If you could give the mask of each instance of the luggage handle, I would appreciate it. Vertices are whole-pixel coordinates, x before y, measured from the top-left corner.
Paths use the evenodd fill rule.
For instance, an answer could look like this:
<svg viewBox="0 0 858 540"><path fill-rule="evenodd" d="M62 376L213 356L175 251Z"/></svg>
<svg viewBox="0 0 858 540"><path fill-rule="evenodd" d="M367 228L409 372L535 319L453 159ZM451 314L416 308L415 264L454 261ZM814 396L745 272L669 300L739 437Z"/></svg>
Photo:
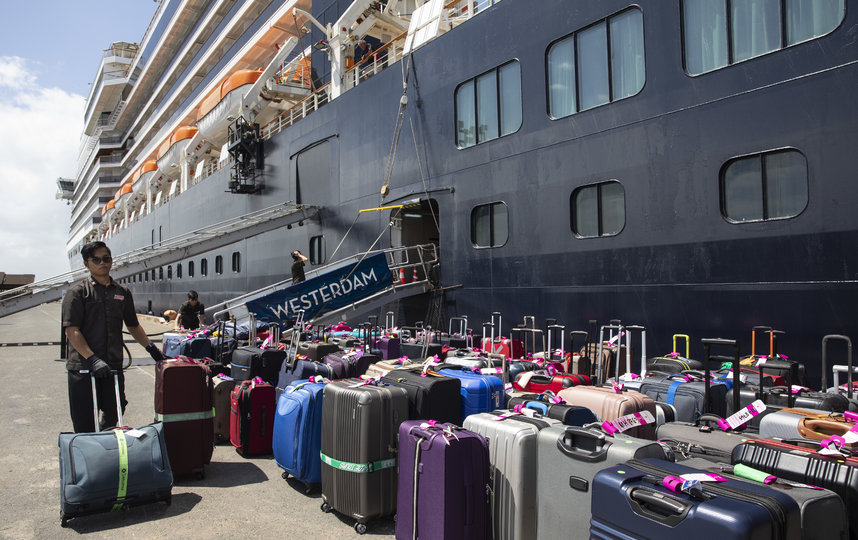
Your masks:
<svg viewBox="0 0 858 540"><path fill-rule="evenodd" d="M490 335L489 346L490 348L489 355L495 354L493 347L495 336L495 322L494 324L495 315L500 319L500 313L492 313L491 321L482 323L483 343L485 340L486 328L490 328ZM505 355L499 355L502 359L502 370L501 377L505 390L510 381L509 380L508 363ZM491 360L489 359L489 367L491 367ZM512 343L510 352L512 353Z"/></svg>
<svg viewBox="0 0 858 540"><path fill-rule="evenodd" d="M536 353L536 344L537 336L542 336L542 351L545 352L546 344L544 332L540 329L523 327L515 327L510 330L510 336L511 342L515 340L517 334L524 339L522 341L524 349L523 354L523 358L526 358L529 350L534 354ZM533 350L530 350L528 346L528 336L531 337L533 345ZM511 343L511 349L514 348L514 345ZM525 334L522 337L521 334ZM511 355L513 351L511 350Z"/></svg>
<svg viewBox="0 0 858 540"><path fill-rule="evenodd" d="M394 312L390 311L388 311L385 315L385 330L391 330L395 325L395 319Z"/></svg>
<svg viewBox="0 0 858 540"><path fill-rule="evenodd" d="M549 407L546 403L539 401L527 401L524 406L527 408L535 410L540 412L543 416L547 416Z"/></svg>
<svg viewBox="0 0 858 540"><path fill-rule="evenodd" d="M98 413L98 407L95 378L90 370L89 374L91 381L92 398L94 421L94 432L100 432ZM117 411L117 427L121 428L123 424L118 378L118 371L114 370L111 370L114 378L115 400Z"/></svg>
<svg viewBox="0 0 858 540"><path fill-rule="evenodd" d="M581 427L573 426L565 426L564 430L557 439L557 447L560 452L569 457L583 462L592 463L604 461L606 457L607 451L611 444L606 438L605 434Z"/></svg>
<svg viewBox="0 0 858 540"><path fill-rule="evenodd" d="M798 431L800 436L806 439L815 440L823 440L833 435L837 435L841 436L850 431L854 424L844 421L829 420L824 418L803 418L798 425Z"/></svg>
<svg viewBox="0 0 858 540"><path fill-rule="evenodd" d="M673 342L672 352L677 353L678 355L677 346L677 338L683 338L685 342L686 352L685 358L687 359L690 358L690 339L689 335L685 334L675 334L672 336Z"/></svg>
<svg viewBox="0 0 858 540"><path fill-rule="evenodd" d="M835 334L831 334L823 337L822 344L821 365L822 363L822 391L826 392L828 388L827 383L827 346L829 341L838 340L846 342L847 346L847 396L849 400L853 399L853 368L852 345L851 339L845 335ZM835 389L836 394L840 392L839 387ZM839 377L837 381L839 384Z"/></svg>
<svg viewBox="0 0 858 540"><path fill-rule="evenodd" d="M647 357L646 344L646 330L644 326L638 325L631 325L626 327L627 331L627 372L631 372L631 331L639 331L641 335L641 371L640 375L642 379L646 379L646 361Z"/></svg>
<svg viewBox="0 0 858 540"><path fill-rule="evenodd" d="M751 357L753 358L756 357L756 334L758 331L763 332L768 332L772 330L772 328L768 326L753 326L752 329Z"/></svg>
<svg viewBox="0 0 858 540"><path fill-rule="evenodd" d="M793 407L795 399L792 392L793 380L793 371L797 369L797 363L790 361L787 373L787 408ZM760 383L758 387L758 397L765 405L766 401L764 386L764 367L766 362L758 362L755 366L759 369L760 379ZM772 353L774 352L774 343L776 334L783 334L784 332L772 329L768 329L770 336L770 349ZM780 393L775 391L775 386L770 389L770 393ZM773 355L769 358L775 358Z"/></svg>
<svg viewBox="0 0 858 540"><path fill-rule="evenodd" d="M458 323L458 327L459 333L463 336L467 336L468 320L466 316L460 316L456 317L451 317L449 321L448 328L448 333L451 337L454 333L453 330L454 322Z"/></svg>
<svg viewBox="0 0 858 540"><path fill-rule="evenodd" d="M711 381L711 376L710 363L713 358L719 358L711 354L711 347L733 347L733 352L732 363L733 383L732 398L734 411L740 411L740 391L741 386L740 375L740 349L739 344L736 340L732 340L720 338L704 338L700 340L704 346L704 357L705 355L704 368L705 386L704 390L705 394L705 406L710 407L710 397L709 388Z"/></svg>
<svg viewBox="0 0 858 540"><path fill-rule="evenodd" d="M695 504L672 497L665 496L660 492L651 488L635 487L627 491L626 496L630 502L630 506L636 514L655 520L668 526L674 526L680 522Z"/></svg>
<svg viewBox="0 0 858 540"><path fill-rule="evenodd" d="M552 346L552 338L555 333L559 333L560 337L560 355L559 360L562 362L565 358L565 325L552 324L547 326L547 346L548 354L546 361L554 360L554 350Z"/></svg>
<svg viewBox="0 0 858 540"><path fill-rule="evenodd" d="M502 317L500 312L493 312L490 318L490 322L493 326L496 331L498 336L503 336L502 327Z"/></svg>
<svg viewBox="0 0 858 540"><path fill-rule="evenodd" d="M613 330L618 330L618 335L622 336L624 327L621 325L615 325L611 324L601 326L599 332L599 336L597 352L597 380L599 385L605 382L606 378L602 372L603 354L604 337L606 329L611 331L611 335L613 335ZM617 347L618 355L621 348L621 336L618 342Z"/></svg>

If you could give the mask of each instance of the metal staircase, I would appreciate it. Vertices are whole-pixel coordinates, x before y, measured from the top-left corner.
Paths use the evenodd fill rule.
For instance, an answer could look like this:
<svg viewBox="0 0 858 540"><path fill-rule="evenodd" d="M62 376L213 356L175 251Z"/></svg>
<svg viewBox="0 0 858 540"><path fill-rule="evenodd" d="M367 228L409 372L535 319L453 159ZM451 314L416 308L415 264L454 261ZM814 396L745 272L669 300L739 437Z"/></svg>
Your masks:
<svg viewBox="0 0 858 540"><path fill-rule="evenodd" d="M283 226L289 225L313 218L318 213L319 207L286 202L186 233L155 244L134 250L115 256L111 276L117 280L154 268L183 260ZM87 276L89 272L84 268L28 285L0 293L0 317L59 299L70 284Z"/></svg>

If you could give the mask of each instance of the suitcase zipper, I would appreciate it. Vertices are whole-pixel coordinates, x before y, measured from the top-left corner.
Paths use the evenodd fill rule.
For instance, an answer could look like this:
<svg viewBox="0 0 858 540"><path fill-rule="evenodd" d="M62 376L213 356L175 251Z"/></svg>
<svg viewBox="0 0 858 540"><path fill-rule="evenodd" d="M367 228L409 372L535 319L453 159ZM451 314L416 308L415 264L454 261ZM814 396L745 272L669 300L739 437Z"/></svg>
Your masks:
<svg viewBox="0 0 858 540"><path fill-rule="evenodd" d="M778 539L785 538L787 515L783 504L775 497L756 493L751 494L739 489L707 482L703 487L703 492L728 497L761 506L768 511L773 523L773 538ZM630 459L626 463L646 473L664 476L676 474L675 472L634 459Z"/></svg>

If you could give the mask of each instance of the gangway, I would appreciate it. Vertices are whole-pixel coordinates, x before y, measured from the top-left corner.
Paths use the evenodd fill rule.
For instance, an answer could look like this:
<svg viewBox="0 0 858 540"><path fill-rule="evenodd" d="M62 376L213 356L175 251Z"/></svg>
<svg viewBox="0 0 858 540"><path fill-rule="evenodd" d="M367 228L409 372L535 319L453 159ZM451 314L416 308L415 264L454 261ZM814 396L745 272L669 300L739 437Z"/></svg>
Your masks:
<svg viewBox="0 0 858 540"><path fill-rule="evenodd" d="M428 292L434 287L431 277L439 262L437 246L433 244L388 248L360 253L310 271L306 281L296 284L288 279L207 308L207 314L217 319L225 319L232 315L238 322L248 319L251 311L259 320L278 321L287 328L293 323L292 314L310 307L305 322L318 325L334 321L348 321L396 300ZM374 287L369 286L347 297L324 292L324 287L345 283L356 278L360 281L369 272L368 268L379 269L379 263L386 271L383 276L378 271L374 277L380 282Z"/></svg>
<svg viewBox="0 0 858 540"><path fill-rule="evenodd" d="M316 216L319 210L317 206L296 204L290 201L236 217L159 242L115 256L111 276L117 280L204 253L277 228L303 222ZM48 302L60 299L69 285L87 276L89 272L84 268L0 293L0 317L21 311Z"/></svg>

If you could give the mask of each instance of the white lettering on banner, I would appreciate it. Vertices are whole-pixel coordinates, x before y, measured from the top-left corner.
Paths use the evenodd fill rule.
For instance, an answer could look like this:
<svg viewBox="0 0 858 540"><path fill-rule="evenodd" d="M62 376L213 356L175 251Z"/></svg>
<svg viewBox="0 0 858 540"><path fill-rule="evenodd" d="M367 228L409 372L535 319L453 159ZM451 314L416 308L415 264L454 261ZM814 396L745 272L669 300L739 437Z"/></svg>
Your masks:
<svg viewBox="0 0 858 540"><path fill-rule="evenodd" d="M307 310L324 304L336 298L344 296L378 282L375 268L367 272L363 270L359 275L355 274L349 278L344 277L339 282L327 283L316 289L307 292L299 296L288 299L281 305L276 305L268 307L274 316L280 319L288 318L291 313L295 313L301 309Z"/></svg>

